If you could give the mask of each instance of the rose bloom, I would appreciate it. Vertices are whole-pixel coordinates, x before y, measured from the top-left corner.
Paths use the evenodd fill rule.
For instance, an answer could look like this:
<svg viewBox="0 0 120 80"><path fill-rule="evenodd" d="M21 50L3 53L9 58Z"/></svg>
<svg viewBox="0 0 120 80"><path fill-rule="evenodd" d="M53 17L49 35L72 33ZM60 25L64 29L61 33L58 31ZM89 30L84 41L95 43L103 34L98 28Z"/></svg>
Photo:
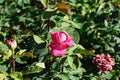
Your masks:
<svg viewBox="0 0 120 80"><path fill-rule="evenodd" d="M14 39L10 39L6 41L6 43L11 49L15 49L17 47L17 43Z"/></svg>
<svg viewBox="0 0 120 80"><path fill-rule="evenodd" d="M112 70L112 65L113 67L115 63L113 58L110 58L112 57L108 54L98 54L93 58L93 62L101 72L104 72Z"/></svg>
<svg viewBox="0 0 120 80"><path fill-rule="evenodd" d="M72 46L74 42L72 37L68 36L69 35L65 32L50 32L51 38L52 36L52 41L49 46L50 46L52 50L52 54L55 56L63 56L65 53L67 48Z"/></svg>

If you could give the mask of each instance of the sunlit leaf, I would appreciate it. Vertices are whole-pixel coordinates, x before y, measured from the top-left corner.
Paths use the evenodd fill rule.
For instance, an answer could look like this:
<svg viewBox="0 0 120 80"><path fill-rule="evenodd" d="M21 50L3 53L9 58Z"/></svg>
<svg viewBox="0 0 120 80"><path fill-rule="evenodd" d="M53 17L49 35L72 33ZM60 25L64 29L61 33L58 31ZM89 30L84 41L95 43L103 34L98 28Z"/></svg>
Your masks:
<svg viewBox="0 0 120 80"><path fill-rule="evenodd" d="M26 49L24 49L19 51L15 54L19 54L20 55L26 51Z"/></svg>
<svg viewBox="0 0 120 80"><path fill-rule="evenodd" d="M106 4L104 3L102 3L99 7L97 11L97 13L101 11L101 9L103 9Z"/></svg>
<svg viewBox="0 0 120 80"><path fill-rule="evenodd" d="M113 12L115 10L115 6L114 5L110 0L108 4L110 8Z"/></svg>
<svg viewBox="0 0 120 80"><path fill-rule="evenodd" d="M24 53L16 55L15 54L15 58L28 57L33 58L37 57L32 53L28 52L24 52Z"/></svg>
<svg viewBox="0 0 120 80"><path fill-rule="evenodd" d="M23 80L22 73L18 72L12 72L11 74L10 72L10 77L14 79L15 80Z"/></svg>
<svg viewBox="0 0 120 80"><path fill-rule="evenodd" d="M35 41L35 42L39 44L44 42L39 36L35 35L33 35L33 37Z"/></svg>
<svg viewBox="0 0 120 80"><path fill-rule="evenodd" d="M4 77L5 79L8 75L8 73L4 72L0 72L0 80L4 80Z"/></svg>
<svg viewBox="0 0 120 80"><path fill-rule="evenodd" d="M44 7L46 8L47 2L47 0L40 0Z"/></svg>
<svg viewBox="0 0 120 80"><path fill-rule="evenodd" d="M6 60L10 58L12 54L12 51L10 49L7 54L3 56L3 59Z"/></svg>
<svg viewBox="0 0 120 80"><path fill-rule="evenodd" d="M38 66L42 68L45 68L45 63L44 62L40 62L35 65Z"/></svg>

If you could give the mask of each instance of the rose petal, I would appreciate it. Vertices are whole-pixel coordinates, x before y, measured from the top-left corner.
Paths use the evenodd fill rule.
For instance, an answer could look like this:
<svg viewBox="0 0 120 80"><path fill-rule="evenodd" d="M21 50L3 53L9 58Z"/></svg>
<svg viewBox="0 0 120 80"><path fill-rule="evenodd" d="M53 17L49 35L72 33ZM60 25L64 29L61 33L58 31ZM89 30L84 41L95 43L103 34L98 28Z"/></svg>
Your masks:
<svg viewBox="0 0 120 80"><path fill-rule="evenodd" d="M59 44L67 40L68 39L68 35L64 32L50 32L53 42L59 43Z"/></svg>
<svg viewBox="0 0 120 80"><path fill-rule="evenodd" d="M67 47L59 44L54 43L56 42L51 42L51 44L49 45L52 49L56 49L60 50L61 49L65 49Z"/></svg>
<svg viewBox="0 0 120 80"><path fill-rule="evenodd" d="M70 37L67 42L67 46L70 47L74 44L73 38L71 37Z"/></svg>
<svg viewBox="0 0 120 80"><path fill-rule="evenodd" d="M70 38L61 44L64 46L66 46L66 48L71 47L74 43L73 38L71 36Z"/></svg>
<svg viewBox="0 0 120 80"><path fill-rule="evenodd" d="M66 49L56 50L58 49L52 49L52 54L55 56L59 56L59 57L64 55L66 51Z"/></svg>
<svg viewBox="0 0 120 80"><path fill-rule="evenodd" d="M17 43L14 39L10 39L6 41L6 44L13 49L15 49L17 47Z"/></svg>
<svg viewBox="0 0 120 80"><path fill-rule="evenodd" d="M68 39L68 35L64 32L59 32L60 38L60 42L66 41Z"/></svg>
<svg viewBox="0 0 120 80"><path fill-rule="evenodd" d="M50 34L52 38L53 42L56 42L56 32L50 32Z"/></svg>

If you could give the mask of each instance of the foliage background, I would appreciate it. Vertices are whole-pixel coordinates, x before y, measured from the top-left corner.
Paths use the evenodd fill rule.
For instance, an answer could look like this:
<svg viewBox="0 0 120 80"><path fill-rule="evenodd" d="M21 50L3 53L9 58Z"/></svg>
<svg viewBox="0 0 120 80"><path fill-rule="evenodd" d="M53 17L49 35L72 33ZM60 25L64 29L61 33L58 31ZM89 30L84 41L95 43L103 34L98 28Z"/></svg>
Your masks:
<svg viewBox="0 0 120 80"><path fill-rule="evenodd" d="M50 79L57 80L98 80L104 79L119 80L120 70L120 0L0 0L0 78L6 80L12 80L10 79L19 80L52 80ZM74 46L69 49L68 50L65 56L61 57L55 57L51 55L50 49L48 49L48 45L51 40L49 33L51 31L58 31L60 30L65 31L69 33L69 35L73 37L75 42ZM98 69L93 65L92 60L93 56L101 53L109 53L115 60L115 65L112 71L109 71L105 73L100 73ZM17 42L18 45L16 51L15 49L16 72L12 72L11 57L12 53L10 49L6 46L5 41L10 38L14 38ZM45 62L45 68L43 67Z"/></svg>

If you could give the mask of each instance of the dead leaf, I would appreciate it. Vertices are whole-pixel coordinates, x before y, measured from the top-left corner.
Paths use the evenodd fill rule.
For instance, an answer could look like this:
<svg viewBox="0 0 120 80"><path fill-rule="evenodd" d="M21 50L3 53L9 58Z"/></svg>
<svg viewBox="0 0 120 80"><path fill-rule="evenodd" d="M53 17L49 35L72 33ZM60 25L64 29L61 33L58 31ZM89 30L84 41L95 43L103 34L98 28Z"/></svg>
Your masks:
<svg viewBox="0 0 120 80"><path fill-rule="evenodd" d="M70 15L71 13L70 7L64 3L57 3L56 7L57 9L58 10L63 13L66 14Z"/></svg>

